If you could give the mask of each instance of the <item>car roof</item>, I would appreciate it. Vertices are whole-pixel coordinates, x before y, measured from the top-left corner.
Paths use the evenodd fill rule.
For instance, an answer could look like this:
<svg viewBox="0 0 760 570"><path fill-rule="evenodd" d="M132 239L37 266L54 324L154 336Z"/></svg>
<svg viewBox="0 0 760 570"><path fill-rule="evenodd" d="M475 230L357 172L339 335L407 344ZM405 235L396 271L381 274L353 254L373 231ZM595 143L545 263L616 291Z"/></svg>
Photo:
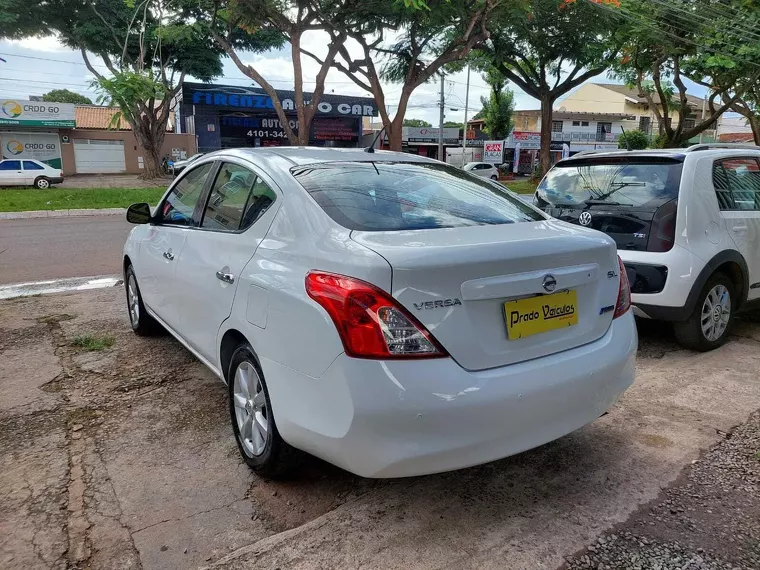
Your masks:
<svg viewBox="0 0 760 570"><path fill-rule="evenodd" d="M747 146L727 147L708 147L698 148L693 147L689 149L680 148L676 149L652 149L628 151L624 150L614 150L597 152L593 151L585 153L582 152L559 161L566 164L581 160L586 161L590 159L594 160L608 158L632 157L630 158L665 157L683 160L687 157L707 157L718 158L734 156L760 156L760 147L755 148Z"/></svg>
<svg viewBox="0 0 760 570"><path fill-rule="evenodd" d="M438 163L438 161L416 155L400 152L375 150L371 153L362 148L291 147L261 147L257 148L248 148L226 149L207 154L205 158L228 156L243 158L258 163L262 162L272 164L288 170L293 166L332 162L395 162Z"/></svg>

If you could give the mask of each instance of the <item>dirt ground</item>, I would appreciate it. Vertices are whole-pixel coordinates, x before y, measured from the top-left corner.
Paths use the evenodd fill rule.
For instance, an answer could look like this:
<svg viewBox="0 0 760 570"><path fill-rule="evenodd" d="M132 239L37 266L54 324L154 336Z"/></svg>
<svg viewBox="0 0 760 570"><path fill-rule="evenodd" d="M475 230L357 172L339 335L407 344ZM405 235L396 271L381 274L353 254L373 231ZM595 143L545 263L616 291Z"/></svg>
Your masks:
<svg viewBox="0 0 760 570"><path fill-rule="evenodd" d="M753 568L758 542L756 519L739 528L723 510L756 516L756 502L742 502L747 495L758 497L758 477L752 472L719 492L699 467L733 439L727 435L760 407L760 325L747 320L740 321L729 344L710 355L679 350L665 326L647 323L642 327L637 382L610 413L577 432L538 449L480 467L440 475L400 480L365 480L310 458L290 480L276 483L256 478L239 459L228 422L225 387L171 337L137 338L129 329L121 288L0 301L0 565L1 569L278 568L530 569L635 567L615 552L596 559L599 544L629 541L639 551L646 540L690 549L723 568ZM83 335L112 335L113 345L97 352L72 345ZM738 469L746 473L746 456L758 440L745 437ZM751 555L730 557L730 540L735 536Z"/></svg>

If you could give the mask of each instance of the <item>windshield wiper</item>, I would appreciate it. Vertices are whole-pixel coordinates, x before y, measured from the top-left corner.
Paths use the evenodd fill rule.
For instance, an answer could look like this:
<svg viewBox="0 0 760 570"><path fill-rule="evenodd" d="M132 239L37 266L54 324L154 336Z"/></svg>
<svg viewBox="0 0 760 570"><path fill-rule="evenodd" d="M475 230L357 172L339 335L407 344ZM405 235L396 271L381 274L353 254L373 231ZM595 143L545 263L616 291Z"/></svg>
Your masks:
<svg viewBox="0 0 760 570"><path fill-rule="evenodd" d="M624 204L618 202L605 200L601 199L588 199L583 202L588 205L603 205L620 206Z"/></svg>

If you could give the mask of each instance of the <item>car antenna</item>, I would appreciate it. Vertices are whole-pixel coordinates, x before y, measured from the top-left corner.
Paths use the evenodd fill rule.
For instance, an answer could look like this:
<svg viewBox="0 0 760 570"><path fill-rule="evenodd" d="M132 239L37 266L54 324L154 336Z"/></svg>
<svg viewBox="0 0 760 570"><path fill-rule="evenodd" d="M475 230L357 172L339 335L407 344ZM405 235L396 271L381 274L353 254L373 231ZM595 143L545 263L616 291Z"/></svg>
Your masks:
<svg viewBox="0 0 760 570"><path fill-rule="evenodd" d="M385 129L385 125L384 125L375 137L372 143L372 144L368 147L363 150L368 153L373 153L375 152L374 147L379 137L381 136Z"/></svg>

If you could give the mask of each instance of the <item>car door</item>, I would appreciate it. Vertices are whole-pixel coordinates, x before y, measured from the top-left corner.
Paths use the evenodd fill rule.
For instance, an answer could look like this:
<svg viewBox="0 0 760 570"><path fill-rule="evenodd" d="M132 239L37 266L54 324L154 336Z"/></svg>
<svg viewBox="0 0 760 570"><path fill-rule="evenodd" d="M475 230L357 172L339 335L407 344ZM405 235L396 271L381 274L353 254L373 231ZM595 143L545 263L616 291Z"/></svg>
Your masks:
<svg viewBox="0 0 760 570"><path fill-rule="evenodd" d="M22 161L24 184L33 185L35 180L38 176L48 174L43 166L33 161L29 160L24 160Z"/></svg>
<svg viewBox="0 0 760 570"><path fill-rule="evenodd" d="M755 157L732 157L715 161L713 167L713 181L720 209L720 215L724 219L726 228L739 251L747 262L749 273L749 286L748 299L760 298L760 161Z"/></svg>
<svg viewBox="0 0 760 570"><path fill-rule="evenodd" d="M181 335L199 354L213 363L217 360L216 337L220 326L230 314L236 290L241 282L246 283L243 271L267 232L278 207L278 194L273 185L245 162L231 159L222 163L205 200L205 207L199 228L189 233L179 260L176 278L176 290L181 307Z"/></svg>
<svg viewBox="0 0 760 570"><path fill-rule="evenodd" d="M199 224L201 210L200 206L205 187L216 165L212 160L188 170L182 177L177 180L158 207L154 215L154 219L140 245L139 262L135 263L136 276L145 305L170 327L176 331L180 325L175 286L175 276L178 260L181 254L187 235Z"/></svg>
<svg viewBox="0 0 760 570"><path fill-rule="evenodd" d="M21 161L11 159L9 160L4 160L0 161L0 185L11 186L23 185L26 184L24 177L24 173L21 166Z"/></svg>

